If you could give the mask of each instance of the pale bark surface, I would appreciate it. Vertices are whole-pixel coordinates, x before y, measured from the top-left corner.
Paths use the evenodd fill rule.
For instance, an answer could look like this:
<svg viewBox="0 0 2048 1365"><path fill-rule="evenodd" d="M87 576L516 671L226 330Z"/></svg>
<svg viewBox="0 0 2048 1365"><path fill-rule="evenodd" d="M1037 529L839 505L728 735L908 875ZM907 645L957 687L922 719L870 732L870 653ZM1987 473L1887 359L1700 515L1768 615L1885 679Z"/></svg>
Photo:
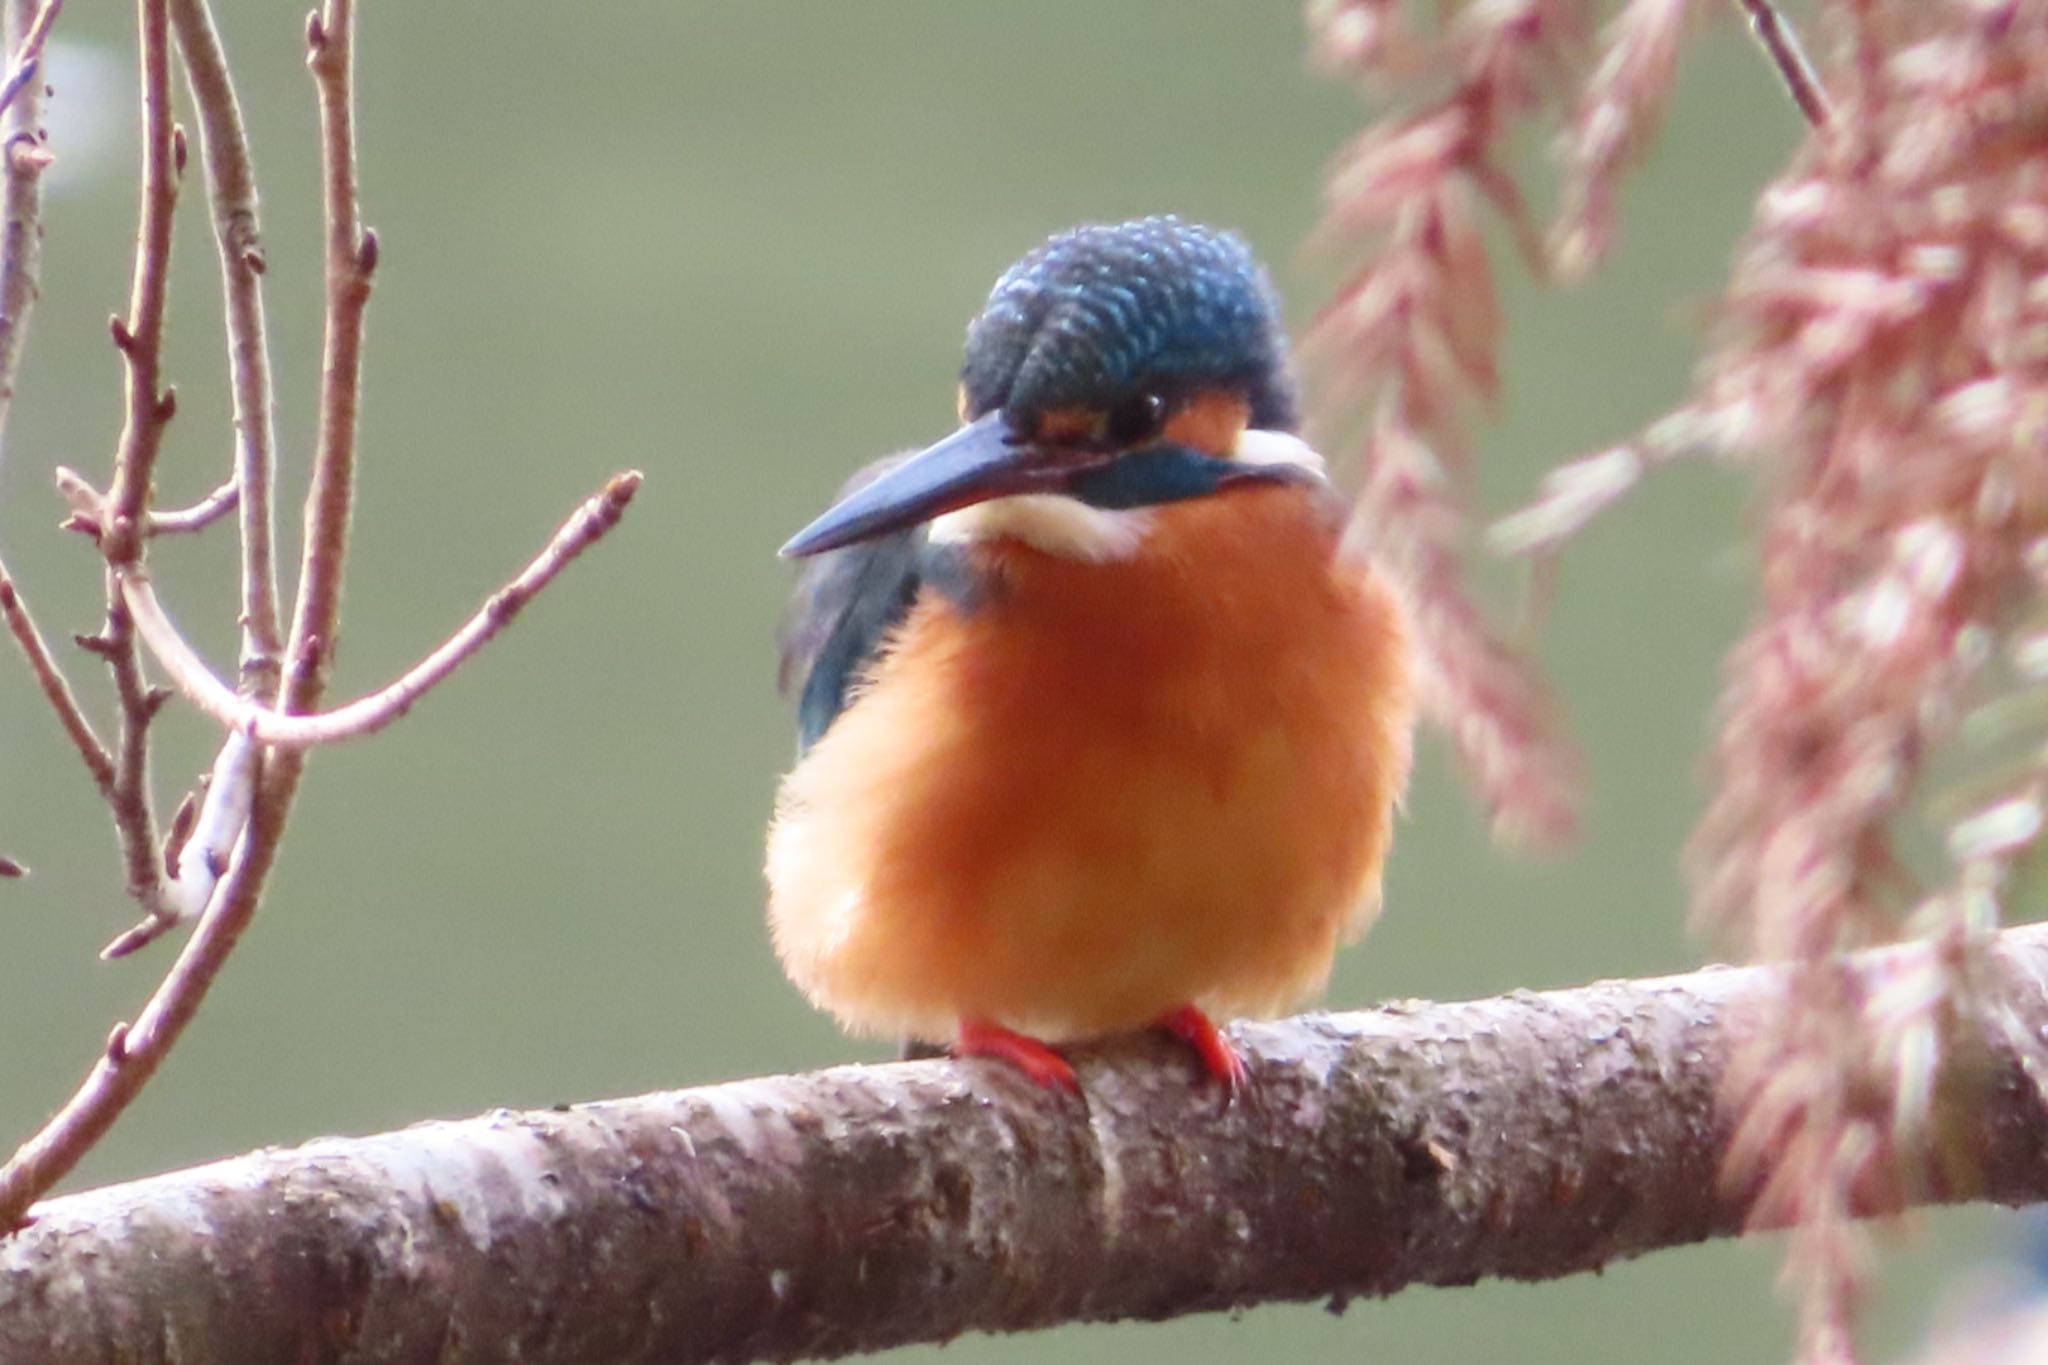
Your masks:
<svg viewBox="0 0 2048 1365"><path fill-rule="evenodd" d="M1541 1280L1738 1230L1740 1207L1715 1182L1727 1130L1713 1102L1724 1048L1719 1025L1777 985L1764 969L1716 969L1693 975L1454 1004L1411 1004L1237 1029L1253 1070L1249 1098L1226 1111L1174 1044L1132 1039L1081 1057L1086 1104L1034 1089L995 1065L918 1062L755 1080L548 1112L510 1113L270 1152L50 1201L0 1253L0 1359L11 1365L173 1362L659 1362L816 1356L1076 1321L1150 1319L1271 1301L1351 1298L1498 1276ZM2048 1116L2001 1030L1945 1105L1968 1149L1968 1183L1926 1188L1925 1201L2048 1199ZM1996 954L2026 1038L2048 1038L2048 931L2009 932ZM1899 971L1899 955L1864 958L1866 972Z"/></svg>

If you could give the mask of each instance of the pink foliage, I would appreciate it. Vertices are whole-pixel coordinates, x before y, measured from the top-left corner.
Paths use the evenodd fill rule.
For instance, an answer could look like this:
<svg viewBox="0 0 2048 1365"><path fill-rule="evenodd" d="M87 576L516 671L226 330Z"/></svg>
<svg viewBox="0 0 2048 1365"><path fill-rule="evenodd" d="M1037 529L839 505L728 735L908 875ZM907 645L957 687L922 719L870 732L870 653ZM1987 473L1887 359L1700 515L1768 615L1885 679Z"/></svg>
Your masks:
<svg viewBox="0 0 2048 1365"><path fill-rule="evenodd" d="M1787 995L1744 1025L1730 1099L1738 1129L1727 1178L1752 1196L1758 1224L1796 1227L1790 1271L1803 1290L1802 1359L1846 1362L1869 1250L1851 1219L1893 1208L1946 1158L1933 1117L1944 1043L1957 1017L1999 1017L1980 968L2015 864L2048 826L2048 748L2036 748L1948 827L1953 879L1930 894L1895 849L1902 819L1924 798L1929 765L1989 694L2017 690L2048 716L2048 631L2039 630L2048 559L2048 0L1822 0L1831 56L1816 79L1773 5L1742 0L1765 50L1816 129L1759 201L1693 394L1633 441L1556 470L1533 505L1495 527L1496 547L1550 553L1662 459L1704 451L1756 471L1760 599L1753 626L1730 653L1713 757L1714 795L1690 848L1698 922L1752 956L1797 964ZM1432 8L1355 0L1311 6L1315 54L1325 64L1410 97L1353 143L1330 172L1325 233L1365 253L1312 330L1310 349L1339 401L1369 412L1357 538L1409 585L1432 698L1500 824L1555 836L1569 826L1569 775L1535 677L1490 631L1465 589L1462 552L1471 413L1496 393L1500 320L1475 206L1490 202L1540 268L1570 276L1597 265L1615 237L1614 184L1651 139L1671 88L1691 15L1685 0L1470 0ZM1562 125L1562 210L1542 253L1502 147L1516 125L1544 117ZM1860 990L1839 964L1848 949L1913 936L1927 944L1895 981Z"/></svg>

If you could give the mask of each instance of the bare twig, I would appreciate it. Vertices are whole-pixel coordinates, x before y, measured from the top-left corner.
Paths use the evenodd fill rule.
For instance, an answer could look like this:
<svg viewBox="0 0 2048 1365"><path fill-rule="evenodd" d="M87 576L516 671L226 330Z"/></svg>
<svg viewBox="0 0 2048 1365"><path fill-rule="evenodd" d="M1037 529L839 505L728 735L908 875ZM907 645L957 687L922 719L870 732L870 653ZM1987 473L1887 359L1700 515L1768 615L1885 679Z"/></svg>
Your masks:
<svg viewBox="0 0 2048 1365"><path fill-rule="evenodd" d="M250 920L276 853L282 807L259 802L252 815L242 855L235 859L196 931L133 1025L117 1024L85 1081L65 1106L0 1169L0 1234L19 1228L30 1205L66 1174L106 1132L153 1075L199 1007L210 986Z"/></svg>
<svg viewBox="0 0 2048 1365"><path fill-rule="evenodd" d="M308 17L308 61L317 88L321 122L327 230L326 259L327 308L318 431L311 488L307 496L300 580L287 650L287 672L279 708L290 714L315 709L325 686L338 614L352 503L364 316L377 259L377 238L359 223L353 105L353 0L329 0L324 9ZM289 762L279 765L278 781L294 768Z"/></svg>
<svg viewBox="0 0 2048 1365"><path fill-rule="evenodd" d="M239 506L239 484L231 480L220 485L204 498L189 507L168 511L153 510L149 515L147 525L150 534L183 534L203 531Z"/></svg>
<svg viewBox="0 0 2048 1365"><path fill-rule="evenodd" d="M182 134L170 124L166 0L138 0L144 125L144 194L129 318L114 323L114 336L129 366L128 413L116 461L115 478L95 528L108 566L108 616L103 635L80 640L110 663L122 714L112 805L131 887L150 921L165 925L178 917L164 894L163 860L149 804L147 731L166 694L143 681L131 620L119 587L119 572L140 569L153 466L163 427L174 411L170 393L158 391L158 369L172 210L184 155ZM117 1024L92 1071L66 1105L0 1168L0 1234L18 1227L25 1210L89 1151L145 1085L191 1018L252 915L276 852L275 840L291 798L288 790L280 801L253 813L244 854L233 864L184 950L132 1027Z"/></svg>
<svg viewBox="0 0 2048 1365"><path fill-rule="evenodd" d="M102 961L114 961L130 955L153 943L177 927L178 921L168 916L158 917L146 916L134 925L118 934L101 949L99 956Z"/></svg>
<svg viewBox="0 0 2048 1365"><path fill-rule="evenodd" d="M245 629L241 694L212 678L170 625L151 590L143 556L151 520L149 474L171 403L155 388L168 220L184 143L168 124L166 4L174 4L211 148L218 232L225 260L238 418L243 422L234 489L222 489L199 508L167 515L173 525L212 519L235 497L242 507L246 614L274 609L274 597L247 577L269 581L269 389L255 276L261 274L246 150L225 69L203 0L139 0L143 35L145 189L134 304L114 334L130 365L129 410L111 491L103 497L75 473L60 476L76 525L95 534L109 567L109 611L105 632L79 641L111 664L121 705L123 734L112 763L113 806L136 890L148 917L109 946L108 956L132 951L196 914L197 929L132 1026L117 1026L76 1094L0 1171L0 1233L20 1227L26 1211L94 1145L147 1083L198 1009L257 908L302 776L304 751L261 743L266 719L332 724L316 715L337 617L352 490L363 314L377 243L356 221L350 66L353 16L349 0L332 0L308 22L308 40L322 116L328 224L328 316L319 425L301 583L275 712L262 706L275 671L274 630ZM163 848L151 836L147 778L147 725L168 692L150 688L142 677L137 632L146 630L187 686L256 720L233 723L199 801L187 799ZM614 525L640 478L625 473L583 508L526 572L492 598L474 621L391 688L347 711L343 724L365 732L389 722L496 633L579 552Z"/></svg>
<svg viewBox="0 0 2048 1365"><path fill-rule="evenodd" d="M113 760L80 707L69 685L4 567L0 565L0 613L22 649L39 684L102 794L111 796L116 778Z"/></svg>
<svg viewBox="0 0 2048 1365"><path fill-rule="evenodd" d="M1232 1031L1252 1069L1247 1102L1219 1108L1169 1042L1126 1039L1082 1052L1080 1099L1039 1091L999 1065L930 1061L764 1078L554 1111L510 1113L250 1156L42 1204L32 1227L0 1251L0 1355L12 1365L162 1365L175 1359L387 1361L436 1358L454 1340L469 1358L563 1365L811 1358L1080 1320L1155 1319L1262 1303L1385 1295L1414 1284L1465 1285L1484 1277L1548 1279L1742 1230L1747 1193L1717 1184L1731 1125L1716 1099L1731 1040L1758 1003L1786 990L1783 969L1760 967L1242 1026ZM2048 1200L2048 1119L2019 1051L2048 1024L2048 930L2008 932L1989 951L2014 1027L1980 1026L1940 1097L1960 1158L1917 1189L1916 1203ZM1852 959L1871 989L1916 970L1917 946Z"/></svg>
<svg viewBox="0 0 2048 1365"><path fill-rule="evenodd" d="M1790 96L1810 126L1821 130L1829 125L1830 106L1817 75L1805 53L1796 30L1778 11L1772 0L1738 0L1747 16L1752 34L1780 74Z"/></svg>
<svg viewBox="0 0 2048 1365"><path fill-rule="evenodd" d="M205 664L168 618L147 576L137 571L122 580L125 597L139 633L179 691L196 706L231 729L278 749L302 749L372 734L407 713L413 705L504 628L561 570L615 526L642 481L638 470L617 475L576 510L541 552L516 578L491 596L463 627L401 677L376 692L335 709L317 714L287 714L255 705L226 686Z"/></svg>
<svg viewBox="0 0 2048 1365"><path fill-rule="evenodd" d="M42 145L40 86L25 81L0 115L0 145L4 145L4 235L0 235L0 429L10 410L28 318L38 295L41 251L40 204L41 176L50 159ZM59 7L55 0L48 0L37 9L29 0L5 0L5 39L14 46L14 66L19 69L35 58Z"/></svg>
<svg viewBox="0 0 2048 1365"><path fill-rule="evenodd" d="M113 678L120 712L115 784L109 798L126 868L128 889L151 917L163 917L163 873L151 802L149 768L149 728L165 696L144 678L129 614L119 592L117 573L140 562L155 463L164 428L175 412L174 394L160 387L160 355L170 259L172 220L184 156L183 134L171 123L168 21L164 0L138 0L144 180L128 316L112 320L112 335L127 367L126 415L115 458L112 483L97 521L98 543L109 567L106 626L91 647L106 660Z"/></svg>
<svg viewBox="0 0 2048 1365"><path fill-rule="evenodd" d="M101 636L80 638L79 643L108 662L120 713L115 759L116 779L108 798L126 870L127 889L149 915L162 915L163 877L150 792L149 729L169 693L150 685L143 675L130 614L119 598L118 580L109 572L107 624Z"/></svg>
<svg viewBox="0 0 2048 1365"><path fill-rule="evenodd" d="M141 535L163 430L175 411L175 396L160 388L160 360L174 210L183 161L183 135L171 122L169 78L168 23L164 0L139 0L143 126L143 189L131 297L127 317L112 321L113 340L126 361L128 377L126 415L101 526L101 545L110 565L120 569L136 561L141 553Z"/></svg>
<svg viewBox="0 0 2048 1365"><path fill-rule="evenodd" d="M242 625L241 692L267 704L277 694L282 646L278 617L272 491L274 476L274 415L261 281L265 269L252 158L234 86L206 0L170 0L170 15L198 119L201 155L210 190L216 239L222 270L236 439L235 480L240 518Z"/></svg>
<svg viewBox="0 0 2048 1365"><path fill-rule="evenodd" d="M47 0L37 8L25 0L5 0L5 39L13 46L13 73L0 91L0 147L4 147L4 230L0 230L0 431L8 418L30 313L39 293L40 247L40 180L49 158L40 145L40 91L28 80L62 0ZM0 564L0 612L24 652L42 690L103 795L113 790L113 761L80 708L66 676L44 640L6 567Z"/></svg>
<svg viewBox="0 0 2048 1365"><path fill-rule="evenodd" d="M36 78L40 69L41 53L51 27L61 7L62 0L46 0L35 13L26 31L14 46L9 70L4 82L0 82L0 111L6 110Z"/></svg>

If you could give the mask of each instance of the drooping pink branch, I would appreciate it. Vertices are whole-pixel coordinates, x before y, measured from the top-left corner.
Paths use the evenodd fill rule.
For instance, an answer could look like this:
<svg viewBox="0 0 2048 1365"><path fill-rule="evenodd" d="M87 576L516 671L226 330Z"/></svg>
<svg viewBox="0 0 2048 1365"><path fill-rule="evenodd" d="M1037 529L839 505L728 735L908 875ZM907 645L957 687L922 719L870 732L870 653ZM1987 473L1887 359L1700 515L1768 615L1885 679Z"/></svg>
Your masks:
<svg viewBox="0 0 2048 1365"><path fill-rule="evenodd" d="M1583 87L1563 143L1565 170L1561 207L1548 256L1557 273L1570 278L1584 275L1607 256L1615 234L1617 188L1625 168L1640 160L1653 141L1675 85L1678 59L1694 10L1692 0L1631 0L1608 25L1597 65Z"/></svg>
<svg viewBox="0 0 2048 1365"><path fill-rule="evenodd" d="M1473 414L1497 395L1501 314L1479 210L1491 205L1536 270L1547 269L1540 235L1515 178L1505 170L1505 151L1517 128L1562 105L1591 46L1591 6L1576 0L1523 0L1443 12L1425 40L1387 0L1339 0L1311 8L1314 51L1343 74L1379 83L1392 75L1409 96L1341 152L1326 178L1320 241L1343 244L1360 259L1310 325L1302 351L1320 387L1318 425L1327 436L1354 432L1365 473L1351 543L1389 571L1411 605L1425 712L1446 726L1498 832L1529 843L1562 843L1575 827L1577 766L1545 686L1530 663L1491 624L1469 585L1463 543L1470 514ZM1654 104L1638 94L1629 108Z"/></svg>
<svg viewBox="0 0 2048 1365"><path fill-rule="evenodd" d="M374 734L408 712L416 702L498 634L566 566L616 525L642 481L639 471L618 474L578 508L531 563L517 577L493 594L464 626L402 676L372 694L331 710L315 714L286 714L251 703L216 677L168 618L147 575L137 573L123 578L122 589L138 631L180 693L224 726L278 749L301 749Z"/></svg>
<svg viewBox="0 0 2048 1365"><path fill-rule="evenodd" d="M1943 6L1904 0L1836 0L1820 7L1838 38L1824 88L1774 5L1744 6L1794 98L1818 129L1759 199L1692 396L1641 438L1556 471L1536 504L1496 527L1496 541L1547 555L1659 461L1699 451L1756 468L1761 486L1758 615L1729 657L1714 756L1716 789L1692 843L1696 919L1747 954L1797 963L1782 1001L1760 1021L1728 1072L1729 1102L1742 1119L1741 1174L1758 1182L1760 1218L1794 1224L1788 1268L1802 1287L1802 1361L1845 1362L1870 1256L1850 1210L1908 1197L1911 1174L1901 1150L1927 1122L1928 1077L1943 1064L1947 1022L1985 1009L1978 941L1999 915L2004 867L2040 841L2043 807L2036 775L2022 772L1947 832L1959 869L1952 887L1927 895L1894 847L1960 717L1987 692L2039 684L1999 673L2001 645L2019 659L2044 587L2039 548L2048 529L2048 481L2037 416L2048 397L2048 368L2028 342L2048 321L2042 298L2024 285L2048 268L2048 239L2025 227L2048 213L2041 173L2048 146L2038 112L2048 101L2048 11L2039 5ZM1842 972L1842 952L1908 934L1932 946L1918 977L1871 995Z"/></svg>

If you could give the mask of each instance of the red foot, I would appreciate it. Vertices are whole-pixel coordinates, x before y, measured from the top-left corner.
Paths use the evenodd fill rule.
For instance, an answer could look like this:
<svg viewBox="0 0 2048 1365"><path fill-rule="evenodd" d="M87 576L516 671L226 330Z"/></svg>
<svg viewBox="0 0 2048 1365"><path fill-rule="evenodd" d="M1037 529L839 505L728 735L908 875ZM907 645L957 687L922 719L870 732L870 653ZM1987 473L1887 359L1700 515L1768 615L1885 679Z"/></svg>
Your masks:
<svg viewBox="0 0 2048 1365"><path fill-rule="evenodd" d="M1189 1045L1195 1052L1205 1071L1224 1087L1226 1101L1236 1098L1248 1082L1248 1072L1244 1062L1230 1042L1207 1016L1194 1005L1186 1005L1161 1016L1156 1025Z"/></svg>
<svg viewBox="0 0 2048 1365"><path fill-rule="evenodd" d="M957 1058L978 1056L998 1059L1013 1065L1040 1086L1080 1094L1080 1085L1075 1072L1067 1060L1045 1043L985 1020L963 1019L950 1053Z"/></svg>

